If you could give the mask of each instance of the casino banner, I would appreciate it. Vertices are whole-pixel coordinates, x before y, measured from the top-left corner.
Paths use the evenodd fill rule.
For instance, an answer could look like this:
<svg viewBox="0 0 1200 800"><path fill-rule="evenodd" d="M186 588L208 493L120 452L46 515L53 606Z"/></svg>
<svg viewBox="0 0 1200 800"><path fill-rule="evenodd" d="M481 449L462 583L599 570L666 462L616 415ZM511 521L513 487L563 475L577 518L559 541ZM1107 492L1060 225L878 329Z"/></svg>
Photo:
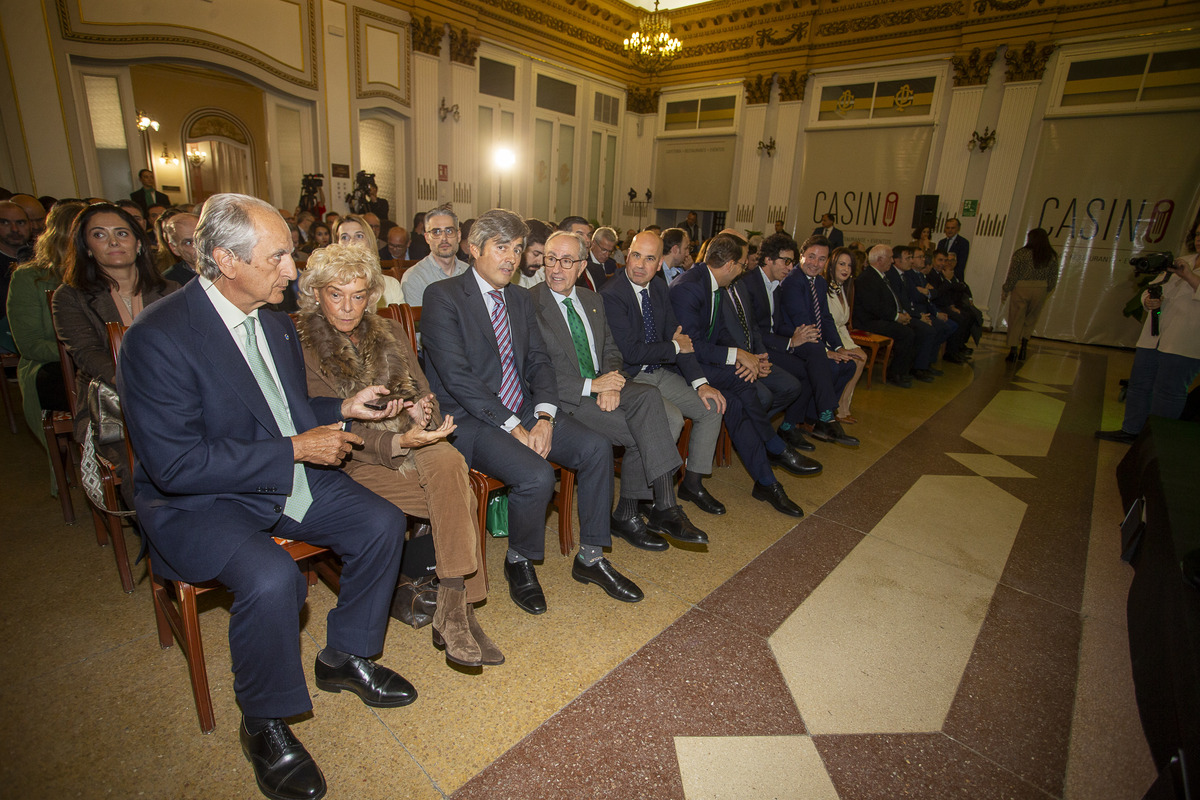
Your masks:
<svg viewBox="0 0 1200 800"><path fill-rule="evenodd" d="M1044 121L1034 169L1014 248L1023 244L1027 230L1044 227L1060 257L1060 276L1056 291L1051 294L1034 334L1048 338L1094 344L1134 347L1142 324L1122 315L1122 309L1136 291L1130 258L1160 251L1184 252L1183 243L1200 205L1200 148L1195 145L1200 127L1200 113L1190 113L1054 119Z"/></svg>
<svg viewBox="0 0 1200 800"><path fill-rule="evenodd" d="M907 244L911 239L912 217L915 198L922 190L933 129L929 126L864 129L808 131L805 136L804 170L798 202L796 236L801 240L820 224L822 213L832 214L847 243L857 240L868 246L880 243Z"/></svg>

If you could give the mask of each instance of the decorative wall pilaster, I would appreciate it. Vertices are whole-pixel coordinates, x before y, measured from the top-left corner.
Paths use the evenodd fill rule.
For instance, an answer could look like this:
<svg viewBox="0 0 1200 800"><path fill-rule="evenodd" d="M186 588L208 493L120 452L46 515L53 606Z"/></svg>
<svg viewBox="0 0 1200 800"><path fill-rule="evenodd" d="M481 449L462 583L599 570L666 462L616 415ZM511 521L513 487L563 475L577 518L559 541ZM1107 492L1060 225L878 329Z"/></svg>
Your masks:
<svg viewBox="0 0 1200 800"><path fill-rule="evenodd" d="M459 218L464 219L476 216L479 199L475 195L478 165L481 155L477 151L476 144L478 129L477 79L475 67L453 62L450 66L453 103L458 103L461 119L455 123L450 116L444 124L452 125L452 149L447 159L450 166L450 194L442 198L442 202L452 202Z"/></svg>
<svg viewBox="0 0 1200 800"><path fill-rule="evenodd" d="M970 160L974 151L968 149L966 145L978 123L985 87L981 85L953 89L950 109L945 124L945 136L938 165L937 180L932 192L939 195L939 218L958 215L961 210L964 189ZM933 231L935 237L941 234L937 231Z"/></svg>
<svg viewBox="0 0 1200 800"><path fill-rule="evenodd" d="M761 160L774 158L758 149L757 144L766 137L766 125L767 107L764 103L743 106L740 127L738 161L735 184L735 196L731 198L730 212L726 221L728 225L742 231L755 228L756 212L756 197L758 190Z"/></svg>
<svg viewBox="0 0 1200 800"><path fill-rule="evenodd" d="M412 120L414 163L412 167L415 184L415 212L432 208L439 202L438 189L438 125L455 124L451 118L442 123L437 112L440 103L439 86L439 57L421 52L415 52L412 61L413 83L413 113ZM397 217L397 221L407 227L409 223Z"/></svg>
<svg viewBox="0 0 1200 800"><path fill-rule="evenodd" d="M785 230L791 231L795 223L795 211L793 182L796 178L796 161L799 148L798 139L801 134L801 120L803 104L799 102L781 102L778 109L775 136L777 144L771 176L768 205L759 215L760 226L767 233L774 232L773 221L780 219L785 220ZM804 84L802 80L798 85L802 95Z"/></svg>

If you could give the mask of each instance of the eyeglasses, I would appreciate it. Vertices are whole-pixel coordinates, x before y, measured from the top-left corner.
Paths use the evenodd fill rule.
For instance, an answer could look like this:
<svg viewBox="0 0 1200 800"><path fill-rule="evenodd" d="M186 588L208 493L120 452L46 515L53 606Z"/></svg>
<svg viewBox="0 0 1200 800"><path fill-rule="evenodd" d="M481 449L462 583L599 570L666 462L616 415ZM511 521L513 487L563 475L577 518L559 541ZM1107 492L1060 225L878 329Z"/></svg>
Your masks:
<svg viewBox="0 0 1200 800"><path fill-rule="evenodd" d="M586 259L574 259L567 257L557 257L551 254L545 254L543 257L543 262L546 267L553 268L557 265L561 265L564 269L572 269L575 265L584 261Z"/></svg>
<svg viewBox="0 0 1200 800"><path fill-rule="evenodd" d="M598 252L602 253L606 256L611 255L615 249L615 245L610 246L606 247L597 243L593 245Z"/></svg>
<svg viewBox="0 0 1200 800"><path fill-rule="evenodd" d="M453 227L448 227L444 228L437 228L427 229L426 233L433 238L449 237L454 234L458 233L458 229Z"/></svg>
<svg viewBox="0 0 1200 800"><path fill-rule="evenodd" d="M794 266L797 262L795 258L786 257L775 259L782 262L784 266Z"/></svg>

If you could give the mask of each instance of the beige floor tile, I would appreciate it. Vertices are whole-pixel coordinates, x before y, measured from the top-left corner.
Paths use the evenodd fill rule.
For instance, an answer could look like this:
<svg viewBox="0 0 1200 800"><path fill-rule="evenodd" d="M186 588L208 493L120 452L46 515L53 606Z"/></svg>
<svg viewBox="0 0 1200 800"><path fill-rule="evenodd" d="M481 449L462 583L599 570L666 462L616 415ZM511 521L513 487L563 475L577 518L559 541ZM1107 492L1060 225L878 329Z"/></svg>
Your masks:
<svg viewBox="0 0 1200 800"><path fill-rule="evenodd" d="M995 586L994 582L875 537L865 538L770 638L770 644L807 727L811 733L870 733L940 731L973 647Z"/></svg>
<svg viewBox="0 0 1200 800"><path fill-rule="evenodd" d="M1014 380L1012 384L1028 390L1046 393L1063 393L1067 390L1059 387L1050 386L1032 381L1020 380Z"/></svg>
<svg viewBox="0 0 1200 800"><path fill-rule="evenodd" d="M675 744L686 800L837 800L838 795L810 738L806 736L765 736L761 737L675 737Z"/></svg>
<svg viewBox="0 0 1200 800"><path fill-rule="evenodd" d="M927 475L920 477L870 533L875 536L998 582L1003 572L1027 505L983 477Z"/></svg>
<svg viewBox="0 0 1200 800"><path fill-rule="evenodd" d="M948 453L946 454L983 477L1024 478L1034 478L1035 476L998 456L990 454L962 453Z"/></svg>
<svg viewBox="0 0 1200 800"><path fill-rule="evenodd" d="M1018 368L1017 377L1030 382L1057 385L1070 385L1074 384L1079 368L1079 358L1073 354L1041 353L1036 352Z"/></svg>
<svg viewBox="0 0 1200 800"><path fill-rule="evenodd" d="M995 454L1003 456L1046 456L1065 406L1063 401L1035 393L1005 390L998 393L963 432L962 437Z"/></svg>

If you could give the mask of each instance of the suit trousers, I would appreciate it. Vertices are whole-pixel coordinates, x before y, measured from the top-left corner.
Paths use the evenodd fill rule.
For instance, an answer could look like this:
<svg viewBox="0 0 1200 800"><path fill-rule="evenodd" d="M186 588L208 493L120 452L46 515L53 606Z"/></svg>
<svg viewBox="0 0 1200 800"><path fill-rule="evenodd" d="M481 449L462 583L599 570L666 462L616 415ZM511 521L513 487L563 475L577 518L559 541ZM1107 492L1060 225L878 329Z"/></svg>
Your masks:
<svg viewBox="0 0 1200 800"><path fill-rule="evenodd" d="M738 377L731 366L705 371L709 381L724 394L726 401L725 421L732 445L742 459L749 473L756 481L765 485L773 485L778 482L771 468L764 444L776 435L768 415L768 409L761 401L756 384L747 382Z"/></svg>
<svg viewBox="0 0 1200 800"><path fill-rule="evenodd" d="M843 362L835 362L828 357L825 346L819 342L807 342L795 348L793 353L771 351L771 363L793 374L800 382L802 390L798 400L785 414L785 421L797 425L809 420L817 420L822 412L838 409L840 395L855 373L854 365Z"/></svg>
<svg viewBox="0 0 1200 800"><path fill-rule="evenodd" d="M1007 339L1009 347L1018 347L1021 341L1030 339L1048 294L1047 283L1043 281L1017 281L1010 295L1008 311L1008 334Z"/></svg>
<svg viewBox="0 0 1200 800"><path fill-rule="evenodd" d="M675 445L676 435L672 436L661 395L654 387L634 382L627 382L621 392L620 405L612 412L601 411L595 399L583 398L580 405L567 413L592 430L606 437L611 444L624 446L625 452L622 460L621 497L647 500L653 497L652 482L662 476L677 472L682 462Z"/></svg>
<svg viewBox="0 0 1200 800"><path fill-rule="evenodd" d="M913 364L913 370L927 370L934 364L941 339L938 338L939 332L934 324L925 322L913 315L907 327L914 332L915 353Z"/></svg>
<svg viewBox="0 0 1200 800"><path fill-rule="evenodd" d="M612 447L607 439L560 410L557 416L548 457L543 458L502 429L469 417L455 418L459 427L453 442L464 454L469 465L506 484L509 489L509 546L527 559L540 560L545 556L546 508L553 494L555 479L549 460L575 470L577 475L580 540L583 544L606 547L611 545L610 520L612 510L614 479ZM528 403L521 416L523 425L529 430L537 420Z"/></svg>
<svg viewBox="0 0 1200 800"><path fill-rule="evenodd" d="M896 321L871 320L864 323L861 327L866 331L891 338L893 342L893 349L888 366L887 379L896 379L904 377L912 370L916 353L916 335L909 327Z"/></svg>
<svg viewBox="0 0 1200 800"><path fill-rule="evenodd" d="M632 379L638 383L645 383L657 387L662 397L673 437L676 441L682 429L684 418L692 420L693 424L689 440L686 469L704 475L712 474L715 447L720 434L722 414L714 408L709 408L680 374L668 369L661 368L651 373L641 371Z"/></svg>
<svg viewBox="0 0 1200 800"><path fill-rule="evenodd" d="M283 719L312 709L301 659L299 617L307 595L307 581L293 560L271 537L278 536L332 549L344 562L337 605L328 615L326 640L329 647L366 658L382 651L391 600L397 582L404 539L405 517L397 508L337 471L308 471L314 501L301 523L284 516L272 529L247 538L216 576L234 595L229 634L235 693L245 715ZM195 511L197 535L201 535L208 515Z"/></svg>
<svg viewBox="0 0 1200 800"><path fill-rule="evenodd" d="M798 401L802 396L804 391L802 381L795 375L775 362L775 354L771 355L772 370L765 376L758 379L754 384L761 403L767 410L767 420L773 419L779 413L784 413L786 421L792 421L795 416L803 417L802 411L798 410L799 405Z"/></svg>
<svg viewBox="0 0 1200 800"><path fill-rule="evenodd" d="M406 514L430 520L436 561L436 573L439 578L465 577L466 599L473 604L486 599L488 589L486 578L480 567L483 557L480 544L476 500L470 485L467 466L461 454L448 442L440 441L411 451L397 469L375 464L356 465L349 473L356 481L395 505Z"/></svg>

